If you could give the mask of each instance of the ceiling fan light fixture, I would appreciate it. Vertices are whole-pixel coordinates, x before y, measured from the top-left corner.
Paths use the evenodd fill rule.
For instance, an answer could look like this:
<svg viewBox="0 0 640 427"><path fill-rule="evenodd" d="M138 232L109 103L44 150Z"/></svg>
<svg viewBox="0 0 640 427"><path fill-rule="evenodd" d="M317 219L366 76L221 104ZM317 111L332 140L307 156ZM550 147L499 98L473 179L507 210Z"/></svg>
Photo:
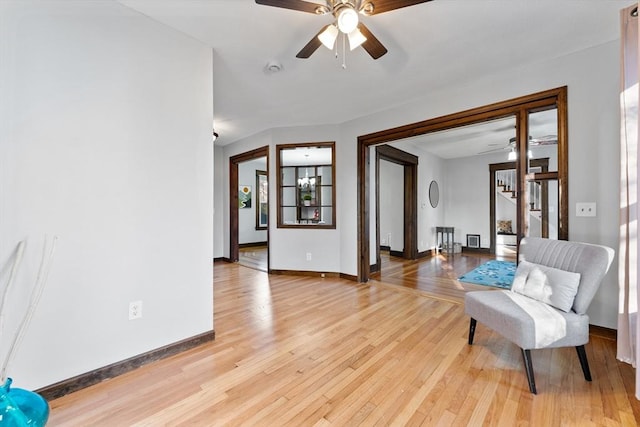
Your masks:
<svg viewBox="0 0 640 427"><path fill-rule="evenodd" d="M324 15L330 12L330 10L327 6L323 5L318 5L315 10L315 13L319 15Z"/></svg>
<svg viewBox="0 0 640 427"><path fill-rule="evenodd" d="M351 35L350 47L353 49L358 46L363 46L365 50L375 61L388 52L384 45L377 39L365 25L359 22L359 15L369 16L376 15L411 6L432 1L432 0L308 0L254 0L256 4L309 13L316 15L326 15L331 14L335 20L331 23L344 35L342 41L346 51L346 40L348 35L358 28L361 32ZM323 44L333 50L335 40L332 35L333 29L329 29L325 26L296 54L296 58L307 59ZM327 33L322 37L324 44L320 39L320 33ZM347 68L343 60L343 68Z"/></svg>
<svg viewBox="0 0 640 427"><path fill-rule="evenodd" d="M368 16L372 15L374 12L374 7L373 3L369 2L366 2L361 6L360 11L363 15Z"/></svg>
<svg viewBox="0 0 640 427"><path fill-rule="evenodd" d="M338 35L338 28L332 24L327 27L322 33L318 35L318 38L323 45L329 49L332 50Z"/></svg>
<svg viewBox="0 0 640 427"><path fill-rule="evenodd" d="M510 152L508 154L508 160L511 161L515 161L517 159L517 155L515 150L512 148Z"/></svg>
<svg viewBox="0 0 640 427"><path fill-rule="evenodd" d="M340 9L337 15L337 21L338 29L345 34L349 34L357 28L359 21L358 14L353 8L349 7L344 7Z"/></svg>
<svg viewBox="0 0 640 427"><path fill-rule="evenodd" d="M367 39L361 32L357 27L355 30L351 31L348 35L350 50L353 50L363 44Z"/></svg>

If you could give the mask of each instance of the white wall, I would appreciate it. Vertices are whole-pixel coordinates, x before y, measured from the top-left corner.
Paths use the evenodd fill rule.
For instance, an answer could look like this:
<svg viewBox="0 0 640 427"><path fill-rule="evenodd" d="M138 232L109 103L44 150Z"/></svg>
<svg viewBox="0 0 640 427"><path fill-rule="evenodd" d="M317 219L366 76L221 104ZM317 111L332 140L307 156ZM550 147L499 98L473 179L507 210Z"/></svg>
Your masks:
<svg viewBox="0 0 640 427"><path fill-rule="evenodd" d="M436 233L436 226L449 226L445 219L446 205L444 199L447 195L446 190L448 181L446 161L424 150L419 141L414 139L397 142L391 144L397 148L406 151L418 157L418 185L417 190L418 194L417 201L418 210L417 217L418 252L423 252L435 248L438 244ZM432 207L429 198L429 187L432 181L437 181L439 190L439 200L436 208Z"/></svg>
<svg viewBox="0 0 640 427"><path fill-rule="evenodd" d="M279 128L272 130L272 145L274 154L271 158L270 173L270 217L275 219L269 223L271 228L270 239L270 256L271 268L275 269L309 271L340 272L341 253L340 248L340 237L343 227L337 220L336 229L278 229L276 219L277 212L276 187L275 145L296 143L336 141L336 151L339 152L339 139L338 126L329 125L322 126ZM337 219L340 215L342 199L341 188L343 182L338 172L342 167L351 167L341 162L341 158L336 154L336 197L337 201L335 206ZM307 262L306 253L312 253L312 259Z"/></svg>
<svg viewBox="0 0 640 427"><path fill-rule="evenodd" d="M446 160L446 166L447 184L444 190L441 190L441 197L446 205L446 225L455 227L455 241L466 247L466 234L481 234L481 247L488 248L490 244L490 193L493 189L490 183L489 164L507 161L504 154L499 153ZM508 218L495 218L499 219L510 219Z"/></svg>
<svg viewBox="0 0 640 427"><path fill-rule="evenodd" d="M43 234L60 236L49 280L30 328L10 372L18 387L38 388L213 329L212 250L213 226L212 51L202 44L111 1L71 2L34 2L26 1L0 1L0 82L2 86L0 144L0 261L4 264L19 241L28 239L27 252L17 284L23 292L34 281ZM143 319L128 321L129 301L143 300ZM22 311L24 305L14 299L7 314L11 320ZM3 334L1 344L6 347L7 337Z"/></svg>
<svg viewBox="0 0 640 427"><path fill-rule="evenodd" d="M269 236L270 268L277 270L340 272L341 259L340 248L340 232L341 228L339 220L336 229L305 229L277 228L277 216L275 145L282 144L339 141L338 127L333 125L321 126L278 128L259 133L230 145L224 146L224 157L223 162L226 169L224 175L227 181L229 176L228 165L230 157L247 152L266 145L270 146L271 152L269 170L269 180L270 232ZM225 210L224 227L225 234L224 249L225 257L229 256L229 214ZM341 178L337 168L336 173L336 197L338 201L336 207L336 217L340 216ZM229 204L229 190L225 189L223 204ZM312 258L309 262L306 258L306 253L312 253ZM336 162L339 168L341 161L338 154ZM338 143L335 148L338 152Z"/></svg>
<svg viewBox="0 0 640 427"><path fill-rule="evenodd" d="M224 248L224 242L225 234L228 239L228 227L225 231L224 225L225 213L227 218L229 209L228 205L224 205L223 197L224 193L224 188L228 186L228 169L225 176L225 169L223 161L224 157L224 150L222 146L214 146L214 235L213 241L214 253L214 258L223 258L225 253ZM228 249L227 254L228 257Z"/></svg>
<svg viewBox="0 0 640 427"><path fill-rule="evenodd" d="M393 251L403 252L404 248L404 209L403 211L404 201L404 170L404 166L388 161L380 160L380 181L379 186L380 208L380 242L381 246L388 246ZM375 250L371 251L375 254Z"/></svg>
<svg viewBox="0 0 640 427"><path fill-rule="evenodd" d="M251 208L238 209L238 244L258 243L267 241L267 230L256 230L256 211L258 203L258 189L256 186L256 170L266 171L266 157L243 162L238 165L238 175L239 185L250 185L252 189L252 199Z"/></svg>

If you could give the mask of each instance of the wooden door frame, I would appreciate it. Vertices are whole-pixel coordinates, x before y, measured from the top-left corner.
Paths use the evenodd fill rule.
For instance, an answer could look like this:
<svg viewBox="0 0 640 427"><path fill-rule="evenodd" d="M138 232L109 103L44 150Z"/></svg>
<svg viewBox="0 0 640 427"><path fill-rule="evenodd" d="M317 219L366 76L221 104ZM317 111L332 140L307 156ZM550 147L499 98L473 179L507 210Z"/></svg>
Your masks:
<svg viewBox="0 0 640 427"><path fill-rule="evenodd" d="M519 164L517 176L519 184L518 197L518 219L522 219L526 197L522 197L522 189L527 178L526 174L527 146L519 142L528 140L528 112L537 108L542 109L556 106L558 113L558 172L548 172L549 179L558 179L559 193L559 209L558 240L568 240L568 133L567 86L552 89L452 114L380 131L369 134L358 136L357 167L357 281L367 282L370 275L370 156L370 146L381 144L434 132L516 115L517 137L516 145L518 150ZM524 236L524 229L518 227L518 240ZM554 178L549 175L554 174Z"/></svg>
<svg viewBox="0 0 640 427"><path fill-rule="evenodd" d="M495 255L496 251L496 183L495 176L497 171L506 170L516 170L516 161L489 164L490 176L490 183L489 187L490 195L490 253ZM545 184L541 195L543 203L542 209L543 237L547 237L548 233L548 201L547 188ZM548 168L549 158L544 158L540 159L534 159L530 160L530 165L534 167L540 167L543 173L548 172Z"/></svg>
<svg viewBox="0 0 640 427"><path fill-rule="evenodd" d="M230 157L229 162L229 176L230 174L229 185L230 204L229 237L230 244L229 253L229 260L232 262L237 262L239 258L239 217L238 194L239 179L238 176L238 164L248 161L263 157L266 157L266 171L269 188L271 188L269 176L269 145ZM267 222L267 271L270 272L270 254L269 247L270 241L269 237L271 220L270 215L269 203L267 200L267 207L269 214Z"/></svg>
<svg viewBox="0 0 640 427"><path fill-rule="evenodd" d="M417 195L418 157L412 154L386 144L376 147L376 161L375 168L376 186L375 191L376 213L376 264L370 267L371 272L380 271L381 267L380 242L380 198L379 193L380 171L380 160L385 160L399 165L403 167L404 200L403 203L403 258L412 260L417 258L418 253L417 242Z"/></svg>

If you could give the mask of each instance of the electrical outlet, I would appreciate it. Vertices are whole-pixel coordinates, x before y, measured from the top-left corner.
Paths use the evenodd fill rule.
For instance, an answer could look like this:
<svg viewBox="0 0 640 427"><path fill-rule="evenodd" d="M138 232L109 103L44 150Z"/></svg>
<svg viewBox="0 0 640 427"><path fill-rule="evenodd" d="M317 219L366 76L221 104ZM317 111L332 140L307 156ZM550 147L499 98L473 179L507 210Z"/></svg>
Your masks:
<svg viewBox="0 0 640 427"><path fill-rule="evenodd" d="M133 301L135 302L130 302L129 307L129 320L131 320L138 319L142 317L142 301Z"/></svg>
<svg viewBox="0 0 640 427"><path fill-rule="evenodd" d="M306 252L306 259L307 261L311 261L312 259L312 254L308 252L307 254Z"/></svg>
<svg viewBox="0 0 640 427"><path fill-rule="evenodd" d="M576 216L581 217L595 217L597 212L596 211L596 202L580 202L576 204Z"/></svg>

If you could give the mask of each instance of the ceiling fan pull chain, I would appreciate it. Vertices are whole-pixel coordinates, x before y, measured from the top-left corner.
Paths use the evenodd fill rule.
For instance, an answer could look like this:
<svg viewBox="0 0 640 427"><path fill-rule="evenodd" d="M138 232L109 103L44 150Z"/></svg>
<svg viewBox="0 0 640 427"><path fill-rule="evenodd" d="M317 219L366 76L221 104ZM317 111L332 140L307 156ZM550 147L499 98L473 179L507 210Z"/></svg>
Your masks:
<svg viewBox="0 0 640 427"><path fill-rule="evenodd" d="M342 68L346 70L346 35L344 34L342 34L342 41L343 55Z"/></svg>

